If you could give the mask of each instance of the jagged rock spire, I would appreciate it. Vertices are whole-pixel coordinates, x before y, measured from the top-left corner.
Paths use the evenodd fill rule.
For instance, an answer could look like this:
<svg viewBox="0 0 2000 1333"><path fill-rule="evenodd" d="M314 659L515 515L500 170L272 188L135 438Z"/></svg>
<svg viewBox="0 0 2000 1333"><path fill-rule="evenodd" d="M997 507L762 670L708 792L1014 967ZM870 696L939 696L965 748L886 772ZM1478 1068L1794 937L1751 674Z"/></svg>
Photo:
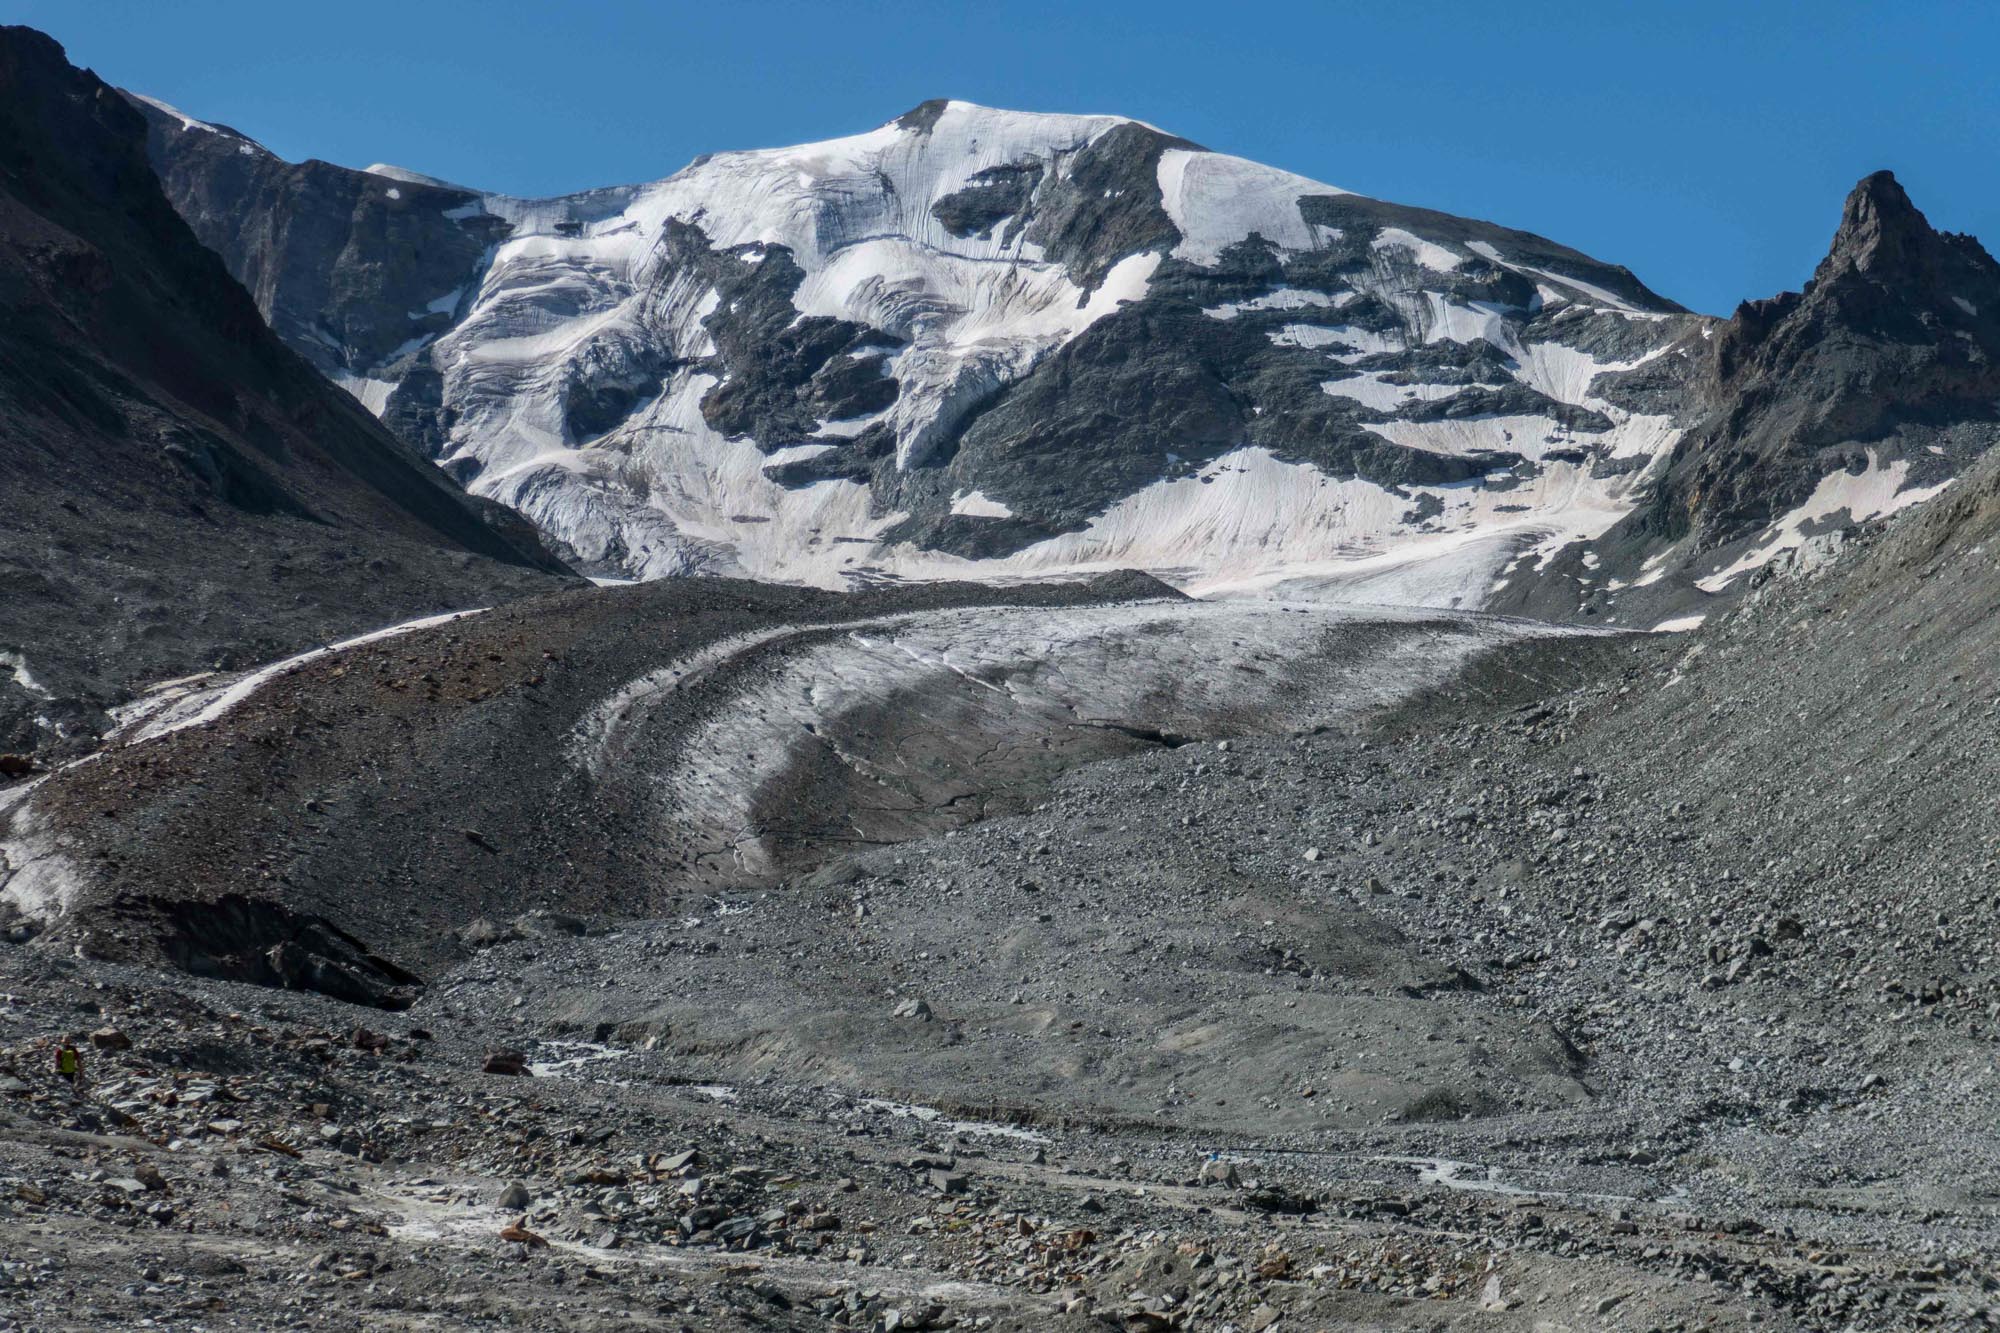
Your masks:
<svg viewBox="0 0 2000 1333"><path fill-rule="evenodd" d="M1882 170L1863 178L1851 191L1844 204L1841 222L1830 249L1815 275L1815 280L1846 268L1865 273L1880 268L1904 268L1917 260L1925 246L1935 244L1939 237L1890 171Z"/></svg>
<svg viewBox="0 0 2000 1333"><path fill-rule="evenodd" d="M1815 271L1812 287L1846 275L1858 276L1874 286L1895 288L1904 304L1938 306L1949 303L1953 294L1986 305L1981 295L1990 290L2000 269L1973 236L1936 231L1913 203L1890 171L1878 171L1860 181L1846 199L1840 224L1827 255Z"/></svg>

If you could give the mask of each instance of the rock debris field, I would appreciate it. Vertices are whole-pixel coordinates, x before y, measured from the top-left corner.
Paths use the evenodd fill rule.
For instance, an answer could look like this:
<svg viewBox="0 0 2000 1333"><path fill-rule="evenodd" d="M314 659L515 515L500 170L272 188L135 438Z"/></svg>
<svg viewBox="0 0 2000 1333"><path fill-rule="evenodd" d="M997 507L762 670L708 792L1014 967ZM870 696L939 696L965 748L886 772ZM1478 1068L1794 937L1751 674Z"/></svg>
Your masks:
<svg viewBox="0 0 2000 1333"><path fill-rule="evenodd" d="M1580 635L1481 617L1184 601L1129 581L1063 591L884 589L850 598L726 583L577 593L377 640L282 672L220 714L14 786L10 854L67 913L10 911L0 981L0 1318L8 1328L1319 1329L1977 1328L2000 1318L1992 1260L1996 1170L1992 894L1938 867L1993 816L1964 794L1927 808L1928 842L1892 828L1911 802L1829 776L1817 750L1847 743L1812 708L1891 688L1854 660L1780 673L1770 642L1869 614L1882 541L1839 583L1781 578L1704 635ZM205 806L251 782L289 832L260 841L104 840L103 827L203 826ZM1777 814L1715 777L1728 754L1649 743L1735 710L1734 744L1775 761L1753 790L1788 782ZM398 882L350 876L357 845L423 824L452 855L407 857ZM289 905L264 916L189 885L190 912L133 890L200 863L201 879ZM1944 750L1985 722L1931 700ZM62 1035L84 1045L80 1091L50 1073ZM552 859L578 887L552 898Z"/></svg>

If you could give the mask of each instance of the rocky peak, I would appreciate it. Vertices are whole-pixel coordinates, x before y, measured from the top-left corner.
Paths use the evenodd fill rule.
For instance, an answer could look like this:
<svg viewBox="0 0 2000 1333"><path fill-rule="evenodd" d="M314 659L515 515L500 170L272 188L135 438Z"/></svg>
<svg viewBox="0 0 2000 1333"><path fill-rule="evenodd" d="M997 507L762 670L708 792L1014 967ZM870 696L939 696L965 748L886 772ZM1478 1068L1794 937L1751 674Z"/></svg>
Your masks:
<svg viewBox="0 0 2000 1333"><path fill-rule="evenodd" d="M1771 525L1796 512L1837 471L1857 480L1870 474L1894 475L1864 510L1843 506L1851 522L1901 507L1895 496L1944 483L2000 439L2000 267L1973 237L1935 231L1891 173L1881 170L1862 179L1847 197L1831 247L1803 291L1745 303L1711 340L1707 367L1696 388L1699 418L1683 439L1653 497L1626 524L1626 530L1674 541L1693 535L1686 553L1707 576Z"/></svg>
<svg viewBox="0 0 2000 1333"><path fill-rule="evenodd" d="M1935 232L1891 172L1883 169L1863 178L1848 195L1843 208L1842 218L1827 256L1816 271L1815 283L1846 271L1869 273L1881 268L1896 269L1908 267L1923 250L1938 240Z"/></svg>
<svg viewBox="0 0 2000 1333"><path fill-rule="evenodd" d="M1857 277L1876 287L1892 289L1899 304L1949 305L1966 314L1964 303L1980 304L1978 297L2000 284L2000 268L1973 236L1935 231L1891 172L1885 170L1872 173L1856 185L1845 201L1841 221L1828 253L1816 270L1806 294Z"/></svg>
<svg viewBox="0 0 2000 1333"><path fill-rule="evenodd" d="M949 107L950 99L934 98L926 100L895 119L894 124L901 128L915 130L926 133L933 128Z"/></svg>
<svg viewBox="0 0 2000 1333"><path fill-rule="evenodd" d="M1839 346L1845 361L1856 342L1874 347L1876 354L1956 366L1968 361L1983 367L1985 360L1975 349L2000 350L2000 267L1973 236L1935 231L1891 172L1878 171L1862 179L1849 194L1829 250L1802 291L1743 304L1715 342L1712 370L1717 391L1726 395L1744 377L1788 376ZM1873 377L1865 373L1858 384L1839 377L1843 393L1858 390L1873 401Z"/></svg>

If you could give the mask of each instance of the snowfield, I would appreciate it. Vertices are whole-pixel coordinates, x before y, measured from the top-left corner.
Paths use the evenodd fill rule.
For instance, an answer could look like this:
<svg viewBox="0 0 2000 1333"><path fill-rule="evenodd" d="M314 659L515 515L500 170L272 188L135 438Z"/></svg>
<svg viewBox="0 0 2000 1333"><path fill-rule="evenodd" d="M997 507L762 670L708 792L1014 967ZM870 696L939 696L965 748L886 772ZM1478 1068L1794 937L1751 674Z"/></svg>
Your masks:
<svg viewBox="0 0 2000 1333"><path fill-rule="evenodd" d="M273 297L292 345L470 490L521 511L585 574L617 580L727 574L834 588L895 579L1012 579L1134 565L1190 588L1320 589L1652 625L1740 589L1740 575L1834 523L1917 503L1942 469L1887 471L1844 500L1843 482L1763 532L1735 532L1722 562L1638 571L1651 526L1604 541L1622 518L1677 484L1690 429L1709 430L1698 382L1720 325L1650 293L1631 273L1532 234L1379 199L1199 146L1121 116L1031 114L936 100L863 133L794 146L708 154L666 178L537 200L483 193L385 164L338 182L360 228L337 254L311 240L333 217L291 217L289 197L290 166L232 131L141 101L182 181L179 203L244 272L338 270L334 310L300 280ZM362 233L407 214L436 261L404 275ZM1936 300L1947 320L1977 319L1970 277ZM242 210L269 210L286 240L243 242ZM246 170L263 183L246 195L229 182Z"/></svg>

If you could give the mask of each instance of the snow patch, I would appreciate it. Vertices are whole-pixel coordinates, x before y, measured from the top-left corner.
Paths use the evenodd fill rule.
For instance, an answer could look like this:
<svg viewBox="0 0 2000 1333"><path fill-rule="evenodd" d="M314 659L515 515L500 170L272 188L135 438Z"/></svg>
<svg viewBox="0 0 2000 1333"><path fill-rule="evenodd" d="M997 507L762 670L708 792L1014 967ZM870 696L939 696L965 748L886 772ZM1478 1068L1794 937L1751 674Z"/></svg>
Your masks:
<svg viewBox="0 0 2000 1333"><path fill-rule="evenodd" d="M307 651L257 669L225 685L191 691L154 715L125 743L138 745L184 729L214 722L262 688L265 684L321 657L482 613L486 607L421 617Z"/></svg>
<svg viewBox="0 0 2000 1333"><path fill-rule="evenodd" d="M956 492L952 498L950 512L955 515L971 517L1014 518L1014 512L1003 503L993 500L976 490Z"/></svg>
<svg viewBox="0 0 2000 1333"><path fill-rule="evenodd" d="M1578 278L1506 259L1489 242L1476 241L1468 243L1469 249L1493 262L1522 274L1542 279L1563 290L1545 293L1545 297L1573 303L1576 293L1603 307L1628 317L1652 321L1666 319L1666 314L1645 310L1613 292Z"/></svg>
<svg viewBox="0 0 2000 1333"><path fill-rule="evenodd" d="M1416 236L1402 229L1391 227L1382 229L1371 243L1371 249L1377 252L1396 249L1409 253L1419 265L1441 272L1453 272L1462 262L1461 257L1443 246Z"/></svg>
<svg viewBox="0 0 2000 1333"><path fill-rule="evenodd" d="M1202 313L1209 318L1226 321L1235 319L1239 314L1267 310L1289 310L1315 308L1342 308L1357 298L1358 293L1349 290L1333 294L1281 285L1266 293L1242 302L1232 302L1204 308Z"/></svg>
<svg viewBox="0 0 2000 1333"><path fill-rule="evenodd" d="M1078 532L1058 535L1000 560L977 562L911 552L895 561L894 568L913 577L986 577L1083 575L1125 568L1143 568L1197 596L1261 592L1298 580L1365 600L1469 608L1483 605L1502 565L1524 552L1537 557L1602 533L1626 513L1625 477L1595 478L1587 464L1544 459L1533 477L1498 488L1474 481L1443 486L1406 486L1400 495L1360 478L1332 478L1308 464L1283 461L1254 445L1228 453L1189 475L1163 479L1115 502ZM1441 511L1418 529L1410 519L1423 496L1437 500Z"/></svg>
<svg viewBox="0 0 2000 1333"><path fill-rule="evenodd" d="M365 173L405 184L418 185L469 193L476 193L453 183L434 176L386 163L375 163L363 169Z"/></svg>
<svg viewBox="0 0 2000 1333"><path fill-rule="evenodd" d="M213 124L189 116L175 107L161 100L139 93L128 93L128 95L179 121L184 131L212 133L229 137L238 137Z"/></svg>
<svg viewBox="0 0 2000 1333"><path fill-rule="evenodd" d="M1333 326L1302 324L1287 324L1267 335L1273 345L1306 348L1344 346L1347 351L1331 354L1331 359L1347 365L1375 355L1406 350L1406 340L1397 332L1384 333L1352 325Z"/></svg>
<svg viewBox="0 0 2000 1333"><path fill-rule="evenodd" d="M850 438L857 436L882 419L885 413L877 412L868 415L840 420L822 420L817 423L817 435L839 438Z"/></svg>
<svg viewBox="0 0 2000 1333"><path fill-rule="evenodd" d="M373 415L379 418L385 409L389 398L397 386L398 381L373 378L344 371L333 371L328 373L333 382L356 399Z"/></svg>
<svg viewBox="0 0 2000 1333"><path fill-rule="evenodd" d="M800 461L806 461L834 450L837 446L821 443L806 443L797 445L788 446L772 451L765 456L765 467L777 466Z"/></svg>
<svg viewBox="0 0 2000 1333"><path fill-rule="evenodd" d="M1046 1144L1051 1142L1048 1136L1017 1126L989 1122L952 1119L936 1108L867 1097L859 1104L869 1111L894 1117L913 1119L949 1134L971 1137L1003 1137L1036 1144Z"/></svg>
<svg viewBox="0 0 2000 1333"><path fill-rule="evenodd" d="M14 651L0 650L0 668L5 668L19 688L31 695L44 700L52 699L54 695L31 673L28 662L24 654Z"/></svg>
<svg viewBox="0 0 2000 1333"><path fill-rule="evenodd" d="M1476 417L1414 421L1396 420L1366 424L1364 428L1403 447L1455 457L1494 453L1514 453L1537 459L1550 447L1575 447L1577 438L1570 428L1548 417L1537 415L1491 415Z"/></svg>
<svg viewBox="0 0 2000 1333"><path fill-rule="evenodd" d="M465 286L461 285L427 303L423 310L411 313L411 318L420 318L427 314L438 314L449 315L454 313L466 290Z"/></svg>
<svg viewBox="0 0 2000 1333"><path fill-rule="evenodd" d="M1516 363L1515 376L1520 382L1557 401L1604 411L1612 407L1602 399L1593 397L1587 392L1598 375L1630 371L1656 358L1667 350L1663 345L1641 357L1627 361L1600 361L1588 353L1557 342L1537 342L1518 346L1514 352Z"/></svg>
<svg viewBox="0 0 2000 1333"><path fill-rule="evenodd" d="M1197 150L1169 149L1160 156L1157 177L1165 210L1183 238L1172 257L1206 265L1217 265L1223 251L1255 234L1283 250L1304 251L1321 247L1327 239L1322 228L1304 221L1298 201L1306 196L1338 196L1352 193L1298 175L1236 157Z"/></svg>
<svg viewBox="0 0 2000 1333"><path fill-rule="evenodd" d="M1717 593L1741 575L1765 565L1781 553L1802 546L1808 538L1807 528L1824 522L1844 512L1851 524L1891 514L1935 496L1950 484L1948 480L1929 487L1902 488L1910 463L1902 458L1881 465L1874 450L1869 449L1867 465L1859 475L1837 470L1822 477L1807 500L1772 523L1765 538L1728 566L1696 582L1699 588Z"/></svg>
<svg viewBox="0 0 2000 1333"><path fill-rule="evenodd" d="M1320 386L1327 395L1349 398L1377 411L1394 411L1411 402L1440 400L1457 394L1464 386L1429 384L1404 384L1388 382L1385 377L1392 372L1368 371L1343 379L1323 381Z"/></svg>
<svg viewBox="0 0 2000 1333"><path fill-rule="evenodd" d="M1425 291L1424 295L1428 307L1425 338L1426 343L1445 341L1461 343L1485 341L1512 355L1516 346L1508 326L1508 308L1491 302L1477 301L1462 303L1439 293Z"/></svg>

